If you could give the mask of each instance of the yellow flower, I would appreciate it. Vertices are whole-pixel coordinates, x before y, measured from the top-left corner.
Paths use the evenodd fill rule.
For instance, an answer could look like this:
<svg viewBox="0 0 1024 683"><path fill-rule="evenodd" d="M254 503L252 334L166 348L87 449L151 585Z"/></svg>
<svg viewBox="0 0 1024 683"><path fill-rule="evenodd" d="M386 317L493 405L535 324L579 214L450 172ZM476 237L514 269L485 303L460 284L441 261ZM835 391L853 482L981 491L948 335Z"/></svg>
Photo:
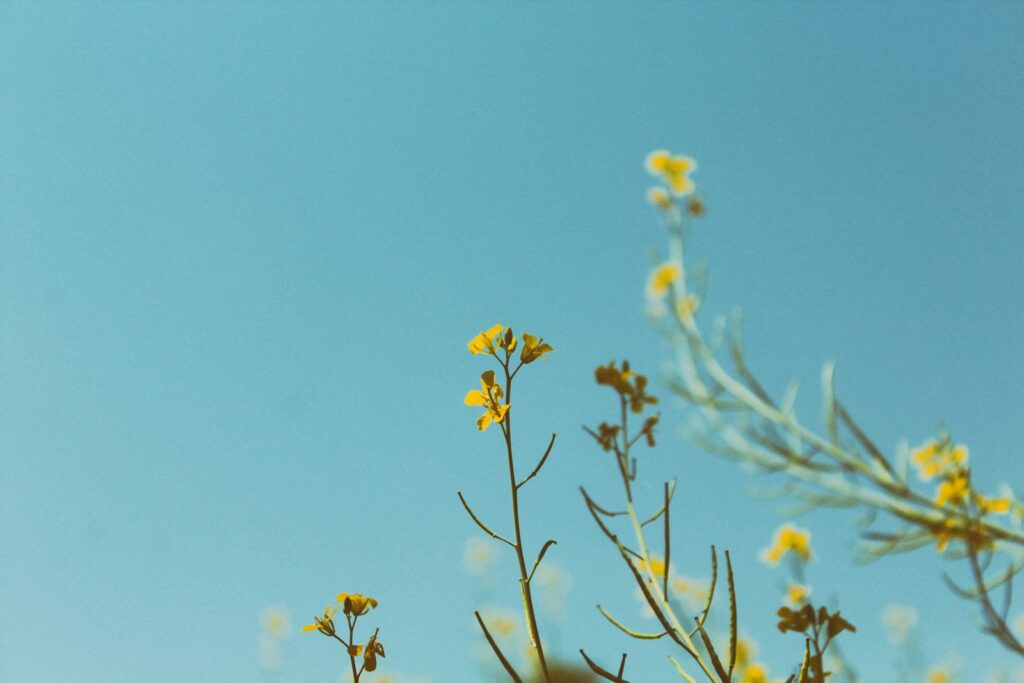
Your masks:
<svg viewBox="0 0 1024 683"><path fill-rule="evenodd" d="M736 649L735 664L741 670L745 669L751 662L752 658L757 654L757 646L755 642L743 636L738 636L736 643Z"/></svg>
<svg viewBox="0 0 1024 683"><path fill-rule="evenodd" d="M471 354L476 355L483 353L491 354L495 354L495 348L494 341L500 334L504 328L502 325L494 325L488 330L479 334L468 343L468 347Z"/></svg>
<svg viewBox="0 0 1024 683"><path fill-rule="evenodd" d="M322 617L313 616L314 623L303 626L301 630L305 632L316 630L329 637L333 637L335 633L335 628L333 618L338 609L338 605L328 605L325 609Z"/></svg>
<svg viewBox="0 0 1024 683"><path fill-rule="evenodd" d="M974 494L974 498L982 514L1007 514L1011 508L1011 501L1007 498L988 498L979 494Z"/></svg>
<svg viewBox="0 0 1024 683"><path fill-rule="evenodd" d="M799 529L790 524L784 524L776 530L772 545L761 551L760 560L771 565L777 565L787 553L791 553L800 560L805 562L811 560L810 541L810 531Z"/></svg>
<svg viewBox="0 0 1024 683"><path fill-rule="evenodd" d="M663 297L668 293L670 285L678 280L681 275L681 269L677 264L666 262L656 268L651 272L648 283L648 294L651 299L659 299Z"/></svg>
<svg viewBox="0 0 1024 683"><path fill-rule="evenodd" d="M810 595L812 588L808 585L792 583L787 588L786 595L788 603L795 606L804 602L805 602Z"/></svg>
<svg viewBox="0 0 1024 683"><path fill-rule="evenodd" d="M551 352L553 349L550 345L544 342L543 338L539 339L529 334L523 333L523 347L521 351L521 361L525 364L529 364L542 357L547 353Z"/></svg>
<svg viewBox="0 0 1024 683"><path fill-rule="evenodd" d="M678 196L687 195L693 191L694 185L688 175L697 169L697 162L690 157L682 156L673 157L666 150L656 150L647 156L646 165L648 171L654 175L660 175L666 182L674 194Z"/></svg>
<svg viewBox="0 0 1024 683"><path fill-rule="evenodd" d="M361 616L369 612L370 609L377 607L378 603L374 598L357 594L338 593L337 602L345 607L343 611L346 615Z"/></svg>
<svg viewBox="0 0 1024 683"><path fill-rule="evenodd" d="M740 683L768 683L768 676L766 667L762 664L754 663L746 667L743 671Z"/></svg>
<svg viewBox="0 0 1024 683"><path fill-rule="evenodd" d="M937 475L942 475L963 468L968 460L969 452L966 446L962 444L952 445L946 437L939 442L932 440L922 445L911 454L911 459L918 471L919 478L923 481L928 481Z"/></svg>
<svg viewBox="0 0 1024 683"><path fill-rule="evenodd" d="M925 678L926 683L950 683L952 678L947 668L943 666L935 666L929 670Z"/></svg>
<svg viewBox="0 0 1024 683"><path fill-rule="evenodd" d="M935 503L937 506L956 505L963 503L967 498L969 493L969 475L965 470L961 470L939 484L935 498Z"/></svg>
<svg viewBox="0 0 1024 683"><path fill-rule="evenodd" d="M663 576L666 566L663 559L655 557L651 557L649 562L641 558L634 558L633 563L637 570L649 581L649 577L645 576L648 566L656 577Z"/></svg>
<svg viewBox="0 0 1024 683"><path fill-rule="evenodd" d="M667 191L660 187L652 187L647 192L647 200L653 205L663 210L670 208L672 204L672 200L671 197Z"/></svg>
<svg viewBox="0 0 1024 683"><path fill-rule="evenodd" d="M467 393L463 403L472 406L484 406L487 412L477 420L478 429L482 431L486 430L492 422L501 423L510 408L510 404L502 405L503 391L500 385L494 382L494 371L486 371L481 376L482 390L473 390Z"/></svg>

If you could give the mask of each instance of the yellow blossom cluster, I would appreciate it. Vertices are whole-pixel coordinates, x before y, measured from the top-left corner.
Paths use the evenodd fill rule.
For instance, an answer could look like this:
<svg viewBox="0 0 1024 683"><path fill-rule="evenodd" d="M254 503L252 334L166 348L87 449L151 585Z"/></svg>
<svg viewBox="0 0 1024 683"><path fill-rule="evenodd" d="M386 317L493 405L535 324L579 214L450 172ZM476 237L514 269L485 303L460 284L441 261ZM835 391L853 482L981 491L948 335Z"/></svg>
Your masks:
<svg viewBox="0 0 1024 683"><path fill-rule="evenodd" d="M345 647L353 662L353 670L355 674L355 657L363 657L363 663L359 672L365 671L372 672L377 668L377 657L385 657L384 647L377 638L376 631L364 645L352 642L356 621L378 606L377 600L372 597L356 593L339 593L334 603L328 604L322 615L313 617L313 623L301 627L303 632L317 631L324 635L340 641ZM348 641L338 635L334 619L339 610L345 615L348 627Z"/></svg>
<svg viewBox="0 0 1024 683"><path fill-rule="evenodd" d="M543 357L554 349L542 339L524 332L521 347L518 339L511 329L498 324L477 335L467 343L468 349L472 355L492 355L498 360L505 372L507 382L511 379L522 365L527 365ZM488 370L481 374L481 389L468 391L463 402L468 406L482 406L486 411L477 421L477 427L483 432L493 423L502 423L511 407L511 403L502 403L506 390L497 382L494 370ZM519 366L514 369L510 368L510 361L516 348L520 348Z"/></svg>
<svg viewBox="0 0 1024 683"><path fill-rule="evenodd" d="M759 557L764 562L771 565L777 565L786 555L790 555L802 562L806 562L811 559L810 538L810 531L798 528L790 524L784 524L777 529L774 535L772 545L762 551Z"/></svg>
<svg viewBox="0 0 1024 683"><path fill-rule="evenodd" d="M648 155L645 164L650 174L661 180L665 184L649 188L647 192L647 201L663 211L668 212L675 209L677 198L687 197L685 208L690 215L700 218L705 212L705 207L700 198L693 194L695 187L690 175L697 170L697 162L689 156L674 156L666 150L656 150Z"/></svg>
<svg viewBox="0 0 1024 683"><path fill-rule="evenodd" d="M929 481L936 477L940 479L934 497L935 506L983 516L989 514L1007 514L1013 505L1008 497L990 498L972 489L970 478L970 469L967 465L970 450L963 444L954 444L945 433L938 440L930 440L913 451L910 457L922 481ZM978 547L991 546L991 540L984 537L980 530L969 528L951 519L947 519L932 529L938 551L944 551L952 539L959 538Z"/></svg>

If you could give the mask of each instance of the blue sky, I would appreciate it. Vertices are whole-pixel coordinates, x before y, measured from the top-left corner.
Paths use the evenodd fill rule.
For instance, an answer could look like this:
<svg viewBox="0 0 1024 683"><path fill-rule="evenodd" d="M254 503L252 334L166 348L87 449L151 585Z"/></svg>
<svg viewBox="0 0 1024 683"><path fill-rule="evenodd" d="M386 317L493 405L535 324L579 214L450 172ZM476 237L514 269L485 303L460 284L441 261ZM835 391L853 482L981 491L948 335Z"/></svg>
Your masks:
<svg viewBox="0 0 1024 683"><path fill-rule="evenodd" d="M1024 393L1021 217L1024 213L1024 10L1019 3L882 3L0 3L0 645L0 679L7 681L258 681L259 614L269 603L287 605L298 625L339 590L375 594L390 668L442 682L480 680L471 615L479 596L461 569L464 541L476 531L454 497L460 487L488 519L508 519L497 433L478 434L462 398L485 367L464 350L470 336L498 321L544 335L557 348L550 363L531 366L518 391L517 437L529 461L554 430L560 437L550 464L524 501L527 540L560 539L551 556L575 579L557 645L567 658L580 646L609 659L628 648L638 680L669 680L665 650L621 639L592 609L600 601L640 620L627 577L584 513L576 488L582 482L613 497L612 471L578 427L610 417L611 399L592 384L593 366L624 355L656 377L670 355L643 317L643 285L662 230L644 198L646 153L661 146L698 158L697 183L710 208L690 247L712 272L706 315L744 307L751 363L775 392L796 376L814 385L822 362L837 359L840 392L881 445L922 441L944 424L971 446L976 478L988 489L1003 481L1023 490L1018 442ZM681 478L674 550L684 573L706 576L706 547L730 547L738 560L741 618L778 674L801 646L772 632L776 575L755 560L781 518L777 503L751 495L767 483L698 451L677 435L687 409L667 401L662 444L640 465L653 493L665 476ZM810 580L861 628L846 649L869 680L888 680L894 650L884 642L878 613L893 600L918 608L927 660L959 656L966 681L1014 661L975 631L976 614L941 586L942 564L926 553L855 567L852 516L830 512L806 517L820 555ZM335 680L339 654L317 635L285 642L283 680ZM518 591L508 576L489 600L515 607Z"/></svg>

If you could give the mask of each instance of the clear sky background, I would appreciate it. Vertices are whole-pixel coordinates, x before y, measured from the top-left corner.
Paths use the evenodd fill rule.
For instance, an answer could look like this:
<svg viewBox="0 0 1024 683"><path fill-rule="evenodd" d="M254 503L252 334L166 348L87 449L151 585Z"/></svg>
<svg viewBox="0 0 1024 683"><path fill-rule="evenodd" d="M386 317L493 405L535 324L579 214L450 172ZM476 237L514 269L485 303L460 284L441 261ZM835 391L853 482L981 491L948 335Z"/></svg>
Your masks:
<svg viewBox="0 0 1024 683"><path fill-rule="evenodd" d="M670 354L643 318L643 283L663 231L645 197L644 155L661 146L699 159L696 181L710 208L690 251L710 264L711 288L702 316L744 307L751 362L774 392L796 377L816 386L820 364L834 358L845 402L883 446L922 442L944 424L970 448L982 489L1006 482L1022 490L1024 175L1024 5L1017 3L171 3L1 3L0 20L0 678L3 682L259 681L260 612L269 604L286 605L297 628L339 590L373 594L391 669L445 683L482 680L471 614L482 593L461 568L464 543L476 531L454 496L458 487L503 530L509 515L497 432L478 433L462 398L485 367L464 345L475 332L499 321L543 335L557 348L549 363L531 365L518 388L517 438L526 461L539 455L551 430L561 435L549 465L524 495L527 542L560 539L550 557L574 578L567 615L551 646L568 658L581 646L609 662L627 648L635 681L672 680L665 647L620 638L593 608L600 601L644 627L623 566L586 516L576 487L583 482L615 501L611 467L578 427L612 417L612 394L592 384L593 366L623 355L657 378ZM782 518L776 502L756 497L769 483L700 452L679 436L686 408L666 400L662 443L640 463L651 496L666 476L681 478L674 551L682 573L707 577L707 545L730 547L736 557L741 620L777 675L800 655L800 640L773 632L780 575L755 560ZM818 555L809 580L860 628L845 649L868 680L895 680L879 613L891 601L918 609L926 661L959 660L965 681L1017 663L976 631L976 611L947 592L933 551L855 566L853 515L832 512L806 516ZM341 653L320 636L305 634L284 643L282 681L337 681ZM517 587L504 573L489 601L517 607ZM802 414L813 423L821 411L812 401Z"/></svg>

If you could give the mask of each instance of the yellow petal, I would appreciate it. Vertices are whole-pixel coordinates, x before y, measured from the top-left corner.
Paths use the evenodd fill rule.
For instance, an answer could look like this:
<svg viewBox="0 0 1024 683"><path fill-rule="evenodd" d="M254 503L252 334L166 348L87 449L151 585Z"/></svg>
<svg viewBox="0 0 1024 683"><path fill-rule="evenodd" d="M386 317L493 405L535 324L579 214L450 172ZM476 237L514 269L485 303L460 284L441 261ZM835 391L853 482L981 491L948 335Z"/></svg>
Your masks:
<svg viewBox="0 0 1024 683"><path fill-rule="evenodd" d="M478 390L471 390L466 395L464 399L465 405L473 406L486 405L487 401L487 396L482 392Z"/></svg>
<svg viewBox="0 0 1024 683"><path fill-rule="evenodd" d="M315 623L311 624L305 625L300 629L304 632L307 632L319 629L319 625Z"/></svg>

